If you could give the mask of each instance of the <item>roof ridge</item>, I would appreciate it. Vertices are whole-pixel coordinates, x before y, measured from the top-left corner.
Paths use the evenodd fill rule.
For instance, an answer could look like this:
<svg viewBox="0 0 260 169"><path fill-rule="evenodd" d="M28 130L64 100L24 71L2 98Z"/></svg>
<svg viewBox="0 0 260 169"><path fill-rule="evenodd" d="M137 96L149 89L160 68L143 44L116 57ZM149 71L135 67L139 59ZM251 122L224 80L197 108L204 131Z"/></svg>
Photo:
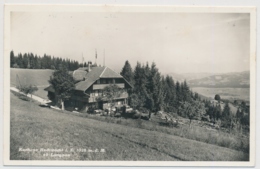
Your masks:
<svg viewBox="0 0 260 169"><path fill-rule="evenodd" d="M102 72L99 77L101 77L107 68L106 66L105 68Z"/></svg>
<svg viewBox="0 0 260 169"><path fill-rule="evenodd" d="M109 69L111 70L115 73L122 77L124 77L119 73L118 73L112 69L110 67Z"/></svg>

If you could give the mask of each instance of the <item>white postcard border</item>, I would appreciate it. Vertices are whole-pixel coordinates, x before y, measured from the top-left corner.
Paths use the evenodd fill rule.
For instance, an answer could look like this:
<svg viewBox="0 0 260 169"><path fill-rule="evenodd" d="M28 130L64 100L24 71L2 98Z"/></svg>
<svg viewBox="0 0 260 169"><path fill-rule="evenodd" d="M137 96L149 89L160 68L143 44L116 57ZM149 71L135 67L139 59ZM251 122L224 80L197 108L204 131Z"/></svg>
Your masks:
<svg viewBox="0 0 260 169"><path fill-rule="evenodd" d="M128 6L112 5L57 5L29 5L18 5L4 5L4 16L4 156L4 165L49 166L241 166L255 166L255 148L256 130L255 132L256 124L256 49L256 7L191 7L169 6L160 6L152 5L138 6L132 5ZM250 158L249 162L220 162L216 161L212 162L196 162L188 161L182 162L160 161L83 161L42 161L34 160L36 161L10 160L10 63L10 59L9 54L10 50L10 13L13 11L26 11L34 12L45 11L68 12L141 12L168 12L199 13L250 13L250 113Z"/></svg>

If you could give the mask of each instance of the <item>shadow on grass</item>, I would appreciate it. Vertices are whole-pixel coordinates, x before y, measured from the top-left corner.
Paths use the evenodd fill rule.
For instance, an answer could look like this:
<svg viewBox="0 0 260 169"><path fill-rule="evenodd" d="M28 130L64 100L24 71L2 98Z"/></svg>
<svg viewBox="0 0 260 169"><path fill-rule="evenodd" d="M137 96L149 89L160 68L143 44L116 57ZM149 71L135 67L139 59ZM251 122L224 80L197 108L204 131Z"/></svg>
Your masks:
<svg viewBox="0 0 260 169"><path fill-rule="evenodd" d="M31 101L31 98L28 97L23 94L13 91L11 91L12 93L20 99L24 101Z"/></svg>

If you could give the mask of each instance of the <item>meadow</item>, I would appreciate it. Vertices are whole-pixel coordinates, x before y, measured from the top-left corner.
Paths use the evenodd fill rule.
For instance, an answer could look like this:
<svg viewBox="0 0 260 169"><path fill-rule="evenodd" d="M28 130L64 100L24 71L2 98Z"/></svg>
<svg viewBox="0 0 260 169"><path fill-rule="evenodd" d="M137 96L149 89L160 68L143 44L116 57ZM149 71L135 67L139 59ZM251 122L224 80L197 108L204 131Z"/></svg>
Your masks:
<svg viewBox="0 0 260 169"><path fill-rule="evenodd" d="M13 87L20 85L35 85L38 87L38 91L37 91L34 93L35 95L45 99L48 99L47 94L47 92L43 89L50 85L48 81L53 72L53 70L45 69L27 69L11 68L10 71L10 86ZM19 81L18 79L19 77Z"/></svg>
<svg viewBox="0 0 260 169"><path fill-rule="evenodd" d="M249 160L249 154L241 149L226 145L240 141L234 136L224 133L214 136L214 133L210 134L213 131L203 131L200 128L188 129L184 127L171 129L167 127L153 125L154 123L149 121L125 119L118 119L114 118L93 116L44 108L38 106L39 103L32 101L25 101L20 99L13 93L11 93L11 105L10 152L10 156L11 160L135 160L181 161L245 161ZM41 148L46 149L56 149L71 150L66 153L70 155L65 157L53 156L47 153L39 151L31 152L26 152L18 151L20 148L24 148L37 149ZM225 135L230 140L220 146L212 142L218 137L223 140ZM189 138L188 135L194 133L201 133L199 137L204 138L208 137L208 143L204 139L199 140L195 138ZM85 149L90 150L103 149L106 151L101 153L88 152L82 151ZM176 133L182 131L184 136L180 136Z"/></svg>
<svg viewBox="0 0 260 169"><path fill-rule="evenodd" d="M17 82L17 77L18 75L21 85L28 85L45 86L49 84L48 81L53 72L53 70L45 69L27 69L11 68L10 71L10 83L11 87L13 87L19 85L19 82Z"/></svg>

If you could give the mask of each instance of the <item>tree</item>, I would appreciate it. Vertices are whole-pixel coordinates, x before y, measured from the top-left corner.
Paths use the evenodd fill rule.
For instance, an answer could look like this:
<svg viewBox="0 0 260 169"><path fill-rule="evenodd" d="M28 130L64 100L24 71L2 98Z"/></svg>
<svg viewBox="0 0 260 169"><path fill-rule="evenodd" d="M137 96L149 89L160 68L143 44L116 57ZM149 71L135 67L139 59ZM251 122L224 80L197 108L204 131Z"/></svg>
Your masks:
<svg viewBox="0 0 260 169"><path fill-rule="evenodd" d="M129 105L134 109L140 109L138 108L143 107L143 106L142 102L143 104L142 100L141 102L139 96L136 94L134 93L130 95L129 98Z"/></svg>
<svg viewBox="0 0 260 169"><path fill-rule="evenodd" d="M29 85L28 89L29 87L29 92L27 93L31 94L31 98L32 98L32 94L38 90L38 87L35 85Z"/></svg>
<svg viewBox="0 0 260 169"><path fill-rule="evenodd" d="M219 94L216 94L214 99L218 101L222 100L221 99Z"/></svg>
<svg viewBox="0 0 260 169"><path fill-rule="evenodd" d="M176 89L177 101L176 99L177 105L178 103L183 101L182 96L180 83L177 81L176 84Z"/></svg>
<svg viewBox="0 0 260 169"><path fill-rule="evenodd" d="M182 102L181 110L185 112L183 113L189 118L190 122L189 126L191 127L191 123L193 119L198 119L203 115L206 113L205 107L203 103L199 101L193 101L189 102L185 101L186 102Z"/></svg>
<svg viewBox="0 0 260 169"><path fill-rule="evenodd" d="M15 59L14 52L12 50L10 53L10 67L14 67L13 66L15 63Z"/></svg>
<svg viewBox="0 0 260 169"><path fill-rule="evenodd" d="M130 63L129 64L128 59L125 63L124 67L122 69L121 73L120 73L127 81L133 85L134 85L134 76Z"/></svg>
<svg viewBox="0 0 260 169"><path fill-rule="evenodd" d="M230 109L228 102L226 102L222 113L222 119L221 117L222 123L224 126L224 127L228 127L231 128L232 122L232 117Z"/></svg>
<svg viewBox="0 0 260 169"><path fill-rule="evenodd" d="M23 57L21 53L19 53L17 59L17 64L19 67L20 68L24 68L23 65Z"/></svg>
<svg viewBox="0 0 260 169"><path fill-rule="evenodd" d="M197 92L195 92L194 97L195 100L198 100L199 98L199 96Z"/></svg>
<svg viewBox="0 0 260 169"><path fill-rule="evenodd" d="M108 101L109 104L110 102L110 107L111 109L114 105L114 100L119 97L120 97L120 96L122 92L120 88L115 84L111 84L107 86L103 89L103 93L102 100L104 101Z"/></svg>
<svg viewBox="0 0 260 169"><path fill-rule="evenodd" d="M28 65L29 62L27 53L25 53L24 52L22 61L23 67L21 68L28 68L29 64Z"/></svg>
<svg viewBox="0 0 260 169"><path fill-rule="evenodd" d="M231 113L230 110L230 108L228 102L226 102L223 110L222 117L222 118L226 119L224 118L229 118Z"/></svg>
<svg viewBox="0 0 260 169"><path fill-rule="evenodd" d="M27 96L28 95L30 90L29 88L30 87L26 85L22 85L17 87L19 90L19 91L23 93Z"/></svg>
<svg viewBox="0 0 260 169"><path fill-rule="evenodd" d="M144 70L139 62L138 61L134 71L134 83L135 81L134 86L133 93L135 93L138 97L139 102L141 102L137 105L140 106L144 106L146 101L147 96L148 98L148 93L146 87L148 81L146 76L145 74L145 70Z"/></svg>
<svg viewBox="0 0 260 169"><path fill-rule="evenodd" d="M183 82L182 93L184 101L189 101L187 102L191 101L191 95L190 90L187 84L186 80Z"/></svg>
<svg viewBox="0 0 260 169"><path fill-rule="evenodd" d="M20 90L19 91L23 93L27 96L29 94L31 94L31 98L32 98L32 94L36 91L38 90L37 86L33 85L29 84L31 85L24 85L16 87Z"/></svg>
<svg viewBox="0 0 260 169"><path fill-rule="evenodd" d="M172 77L167 75L165 78L162 75L162 81L161 79L162 83L163 95L164 101L163 99L164 110L168 112L176 112L176 108L177 106L175 105L176 95L175 85L173 80Z"/></svg>
<svg viewBox="0 0 260 169"><path fill-rule="evenodd" d="M58 100L61 104L62 110L64 110L64 101L69 99L71 97L72 93L72 92L75 87L74 81L72 75L70 74L69 73L66 67L60 65L58 69L57 70L53 72L52 76L50 78L49 82L53 87L55 91L55 95L57 96Z"/></svg>
<svg viewBox="0 0 260 169"><path fill-rule="evenodd" d="M147 108L153 111L156 111L161 110L162 106L163 99L162 86L161 76L157 67L156 68L156 64L153 62L150 69L147 70L147 66L145 67L144 67L145 73L148 77L147 76L148 82L146 90L148 92L147 99ZM153 103L154 104L149 104L149 103ZM149 69L149 66L148 67Z"/></svg>
<svg viewBox="0 0 260 169"><path fill-rule="evenodd" d="M216 113L216 119L219 120L222 118L222 112L220 104L219 103L216 107L216 111L215 109Z"/></svg>
<svg viewBox="0 0 260 169"><path fill-rule="evenodd" d="M244 112L242 109L241 112L239 108L238 107L236 114L237 122L238 120L241 124L242 119L244 116Z"/></svg>

